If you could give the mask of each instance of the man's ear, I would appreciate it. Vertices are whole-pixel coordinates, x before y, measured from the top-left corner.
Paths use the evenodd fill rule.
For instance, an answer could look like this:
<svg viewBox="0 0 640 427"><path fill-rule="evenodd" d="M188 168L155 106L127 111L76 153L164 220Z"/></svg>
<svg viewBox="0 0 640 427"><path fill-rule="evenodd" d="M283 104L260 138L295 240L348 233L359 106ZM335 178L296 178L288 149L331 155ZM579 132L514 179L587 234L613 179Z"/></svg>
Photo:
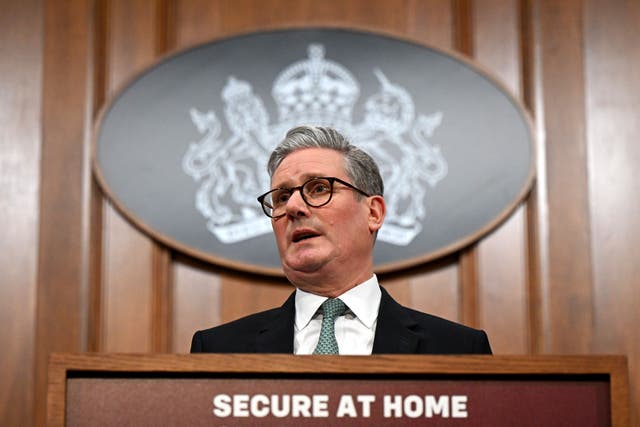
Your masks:
<svg viewBox="0 0 640 427"><path fill-rule="evenodd" d="M375 195L368 198L369 205L369 215L368 220L369 228L370 232L374 233L380 229L383 223L386 213L386 204L383 196Z"/></svg>

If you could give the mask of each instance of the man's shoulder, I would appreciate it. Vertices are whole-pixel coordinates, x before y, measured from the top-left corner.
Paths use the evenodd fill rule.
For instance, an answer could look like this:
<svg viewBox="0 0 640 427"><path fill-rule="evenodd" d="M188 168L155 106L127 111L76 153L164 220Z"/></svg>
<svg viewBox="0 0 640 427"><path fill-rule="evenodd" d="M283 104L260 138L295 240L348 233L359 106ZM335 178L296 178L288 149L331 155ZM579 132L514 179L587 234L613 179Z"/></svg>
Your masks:
<svg viewBox="0 0 640 427"><path fill-rule="evenodd" d="M195 332L192 339L191 348L192 353L204 352L213 353L251 353L258 352L256 348L256 340L265 330L278 324L287 323L288 313L287 302L284 306L267 310L249 315L217 326Z"/></svg>
<svg viewBox="0 0 640 427"><path fill-rule="evenodd" d="M444 353L470 353L491 354L491 348L485 331L477 329L434 315L407 308L409 316L415 320L419 333L428 338L429 343L438 343Z"/></svg>
<svg viewBox="0 0 640 427"><path fill-rule="evenodd" d="M197 331L193 336L191 346L191 353L205 352L216 353L277 353L288 352L293 343L293 323L295 304L295 291L289 297L282 306L252 314L212 328Z"/></svg>
<svg viewBox="0 0 640 427"><path fill-rule="evenodd" d="M459 334L468 334L475 335L482 332L482 331L442 317L405 307L403 307L411 318L423 329L428 330L432 333L440 335Z"/></svg>
<svg viewBox="0 0 640 427"><path fill-rule="evenodd" d="M252 333L256 332L267 323L275 319L281 311L283 307L279 307L251 314L214 327L198 331L196 331L204 336L223 336L229 334L236 334L249 332Z"/></svg>
<svg viewBox="0 0 640 427"><path fill-rule="evenodd" d="M417 343L414 352L426 354L490 354L491 350L488 338L485 332L432 314L426 313L400 305L383 288L383 296L379 319L378 327L382 327L381 338L388 339L406 330L405 340Z"/></svg>

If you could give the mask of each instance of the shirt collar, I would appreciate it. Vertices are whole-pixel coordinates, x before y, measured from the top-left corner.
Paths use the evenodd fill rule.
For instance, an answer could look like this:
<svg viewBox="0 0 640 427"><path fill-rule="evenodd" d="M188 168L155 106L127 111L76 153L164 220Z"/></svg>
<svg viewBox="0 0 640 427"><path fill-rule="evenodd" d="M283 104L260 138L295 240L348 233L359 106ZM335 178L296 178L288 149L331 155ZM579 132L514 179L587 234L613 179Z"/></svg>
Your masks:
<svg viewBox="0 0 640 427"><path fill-rule="evenodd" d="M339 297L348 307L351 312L368 328L373 328L378 314L381 297L381 293L376 275L374 274L370 279L356 286L339 296ZM327 297L317 295L297 289L295 297L295 325L298 330L305 328L311 320Z"/></svg>

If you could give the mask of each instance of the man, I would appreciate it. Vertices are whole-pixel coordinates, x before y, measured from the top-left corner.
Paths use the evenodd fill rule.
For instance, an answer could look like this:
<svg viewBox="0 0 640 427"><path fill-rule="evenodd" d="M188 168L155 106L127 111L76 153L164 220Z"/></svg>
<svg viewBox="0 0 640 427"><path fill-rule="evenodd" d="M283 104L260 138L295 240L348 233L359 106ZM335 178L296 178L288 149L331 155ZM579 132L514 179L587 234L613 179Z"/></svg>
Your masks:
<svg viewBox="0 0 640 427"><path fill-rule="evenodd" d="M258 198L265 212L271 219L283 270L289 281L297 288L282 307L251 315L217 327L195 333L192 341L191 352L239 353L350 354L453 354L492 353L485 332L400 306L380 285L373 271L373 250L377 232L382 225L386 212L382 180L377 165L367 153L352 145L338 132L330 128L303 126L292 129L272 153L268 163L272 189Z"/></svg>

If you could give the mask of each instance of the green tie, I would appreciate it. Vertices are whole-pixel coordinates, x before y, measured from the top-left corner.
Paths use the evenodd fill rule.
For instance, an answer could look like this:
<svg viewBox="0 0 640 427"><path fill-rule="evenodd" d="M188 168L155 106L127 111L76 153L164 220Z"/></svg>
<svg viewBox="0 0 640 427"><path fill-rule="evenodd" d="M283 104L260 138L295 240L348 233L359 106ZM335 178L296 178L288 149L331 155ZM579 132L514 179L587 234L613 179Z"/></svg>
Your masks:
<svg viewBox="0 0 640 427"><path fill-rule="evenodd" d="M323 316L319 340L313 354L339 354L339 350L335 335L334 326L336 318L341 315L346 311L346 305L340 299L334 298L336 299L328 299L322 304Z"/></svg>

